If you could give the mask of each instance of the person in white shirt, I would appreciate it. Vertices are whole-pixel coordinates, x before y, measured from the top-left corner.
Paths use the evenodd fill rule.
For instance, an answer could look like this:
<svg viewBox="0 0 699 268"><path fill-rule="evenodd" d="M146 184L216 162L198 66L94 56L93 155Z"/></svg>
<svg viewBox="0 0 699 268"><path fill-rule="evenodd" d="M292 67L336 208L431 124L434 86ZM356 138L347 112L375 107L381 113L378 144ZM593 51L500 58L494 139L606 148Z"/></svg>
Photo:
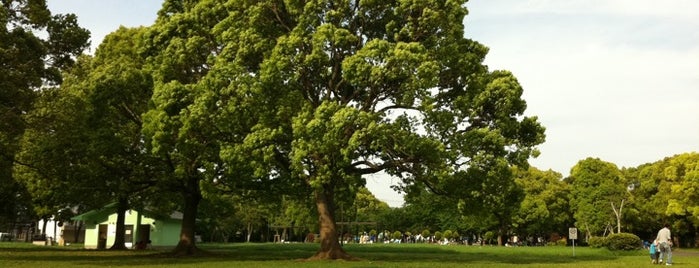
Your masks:
<svg viewBox="0 0 699 268"><path fill-rule="evenodd" d="M669 228L669 224L666 223L662 229L658 231L657 240L659 244L658 248L660 251L660 261L661 263L664 256L666 260L666 265L672 265L672 249L671 251L672 241L671 232Z"/></svg>

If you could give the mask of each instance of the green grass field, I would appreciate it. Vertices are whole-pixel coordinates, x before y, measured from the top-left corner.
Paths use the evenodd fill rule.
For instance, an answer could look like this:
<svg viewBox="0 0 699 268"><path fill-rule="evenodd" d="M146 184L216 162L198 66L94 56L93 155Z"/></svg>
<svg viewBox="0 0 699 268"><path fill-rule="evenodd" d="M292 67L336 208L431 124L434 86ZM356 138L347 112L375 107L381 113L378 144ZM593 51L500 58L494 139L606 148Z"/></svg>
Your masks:
<svg viewBox="0 0 699 268"><path fill-rule="evenodd" d="M70 247L44 247L23 243L0 243L0 268L19 267L207 267L270 267L281 268L304 267L465 267L591 267L653 267L645 250L626 252L613 252L603 249L593 249L585 247L576 247L574 257L572 247L505 247L479 246L404 244L345 245L345 249L351 254L364 260L361 261L320 261L309 262L302 260L312 255L317 249L318 245L314 244L203 244L199 246L209 253L198 257L170 257L166 251L149 250L143 251L107 251L83 250L74 245ZM677 249L672 253L676 267L699 267L699 249Z"/></svg>

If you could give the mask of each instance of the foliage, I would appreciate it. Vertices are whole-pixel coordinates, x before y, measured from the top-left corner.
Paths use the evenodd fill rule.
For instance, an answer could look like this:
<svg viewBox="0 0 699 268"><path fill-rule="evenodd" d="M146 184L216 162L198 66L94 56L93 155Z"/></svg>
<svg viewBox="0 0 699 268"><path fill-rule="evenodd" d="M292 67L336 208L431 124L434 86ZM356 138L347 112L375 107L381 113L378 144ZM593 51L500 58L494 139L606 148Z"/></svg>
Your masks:
<svg viewBox="0 0 699 268"><path fill-rule="evenodd" d="M593 248L607 248L611 250L634 250L638 249L642 247L641 240L639 237L634 234L626 233L615 233L605 237L594 236L589 238L587 241L588 245Z"/></svg>
<svg viewBox="0 0 699 268"><path fill-rule="evenodd" d="M152 92L152 82L148 73L143 70L143 62L136 51L141 47L143 29L127 29L123 27L106 37L95 53L95 57L81 57L76 65L64 75L65 79L61 88L47 89L41 92L41 96L30 113L25 116L25 120L30 123L22 141L22 150L18 155L17 177L25 184L34 197L35 210L41 217L49 217L60 209L78 207L93 209L118 200L120 204L115 248L125 249L123 215L131 203L134 207L155 206L155 201L163 198L143 198L152 196L143 192L154 184L151 178L158 176L159 164L147 151L141 131L141 114L145 112ZM86 191L97 193L87 198L79 194Z"/></svg>
<svg viewBox="0 0 699 268"><path fill-rule="evenodd" d="M665 171L665 175L668 180L674 182L671 188L666 214L683 216L686 215L693 215L694 224L699 226L699 153L688 153L675 156L670 162L670 166Z"/></svg>
<svg viewBox="0 0 699 268"><path fill-rule="evenodd" d="M605 238L607 237L593 236L591 238L590 236L587 240L588 245L593 248L598 248L607 247L608 245L608 241L610 241Z"/></svg>
<svg viewBox="0 0 699 268"><path fill-rule="evenodd" d="M492 231L487 231L483 236L484 239L489 245L492 241L496 236L496 233Z"/></svg>
<svg viewBox="0 0 699 268"><path fill-rule="evenodd" d="M399 231L394 231L391 236L392 239L402 239L403 234Z"/></svg>
<svg viewBox="0 0 699 268"><path fill-rule="evenodd" d="M383 218L382 216L382 222L389 224L393 228L415 230L426 230L466 229L458 212L457 203L453 198L428 192L426 189L419 191L415 190L406 194L405 198L406 204L400 208L395 208Z"/></svg>
<svg viewBox="0 0 699 268"><path fill-rule="evenodd" d="M401 179L403 186L426 185L437 191L450 192L465 198L480 192L488 193L477 198L504 208L501 198L515 200L509 193L495 198L490 195L502 193L498 187L512 181L504 172L512 165L524 165L544 138L543 131L536 118L523 116L527 104L521 99L522 89L512 74L505 71L490 71L482 64L487 48L463 37L464 1L444 1L379 3L374 1L261 2L231 1L224 4L216 1L183 2L165 1L151 32L149 54L155 74L154 109L146 115L146 130L153 138L154 151L172 158L178 174L189 178L187 185L216 178L234 185L258 184L283 185L311 195L316 199L323 241L318 257L347 258L336 239L335 212L342 203L350 203L364 184L363 175L384 171ZM198 175L197 170L207 170L221 177Z"/></svg>
<svg viewBox="0 0 699 268"><path fill-rule="evenodd" d="M62 82L61 72L73 66L75 58L88 46L89 31L78 26L76 16L72 14L52 14L47 8L45 0L6 0L0 7L0 60L3 70L0 74L0 122L0 219L0 227L8 222L27 221L34 215L30 197L23 185L16 181L12 166L16 163L15 155L19 150L20 141L27 124L22 117L30 112L34 102L43 89L58 85Z"/></svg>
<svg viewBox="0 0 699 268"><path fill-rule="evenodd" d="M85 186L104 185L99 181L91 181L89 164L83 150L88 147L86 143L89 139L86 132L87 113L90 107L81 96L81 92L77 92L66 89L53 88L44 90L34 103L34 108L23 117L32 126L24 131L21 143L21 150L15 155L15 161L20 164L15 164L14 175L18 182L24 186L31 195L33 209L35 214L42 218L49 218L61 209L95 201L89 196L84 196L77 194L58 194L62 193L81 193L86 191ZM99 194L93 196L100 198Z"/></svg>
<svg viewBox="0 0 699 268"><path fill-rule="evenodd" d="M450 230L445 230L443 234L444 238L448 239L448 240L453 238L453 232Z"/></svg>
<svg viewBox="0 0 699 268"><path fill-rule="evenodd" d="M588 158L578 162L571 170L571 175L566 179L570 185L571 191L570 204L576 221L576 225L586 232L588 236L603 233L607 228L612 226L616 221L612 208L612 203L617 205L623 200L628 199L629 195L626 181L621 172L613 163L606 162L596 158Z"/></svg>
<svg viewBox="0 0 699 268"><path fill-rule="evenodd" d="M571 225L571 213L569 205L569 201L570 185L564 182L560 173L555 172L551 170L547 171L542 171L530 166L529 170L521 170L519 169L515 171L517 184L521 186L525 193L524 198L521 203L514 216L513 223L518 234L525 236L530 235L545 236L550 232L557 231L561 232Z"/></svg>
<svg viewBox="0 0 699 268"><path fill-rule="evenodd" d="M239 134L239 128L219 129L215 122L234 122L234 120L223 119L214 111L209 111L215 107L228 107L225 98L214 95L211 90L221 90L225 88L216 82L214 76L206 76L214 62L209 56L216 53L221 45L216 43L217 38L210 32L225 13L223 5L212 6L210 1L203 1L195 8L195 2L183 2L176 0L169 0L164 2L156 23L147 29L144 46L140 55L144 58L153 78L153 94L150 100L151 107L143 116L143 133L147 138L146 143L152 153L167 164L163 172L165 176L159 176L159 184L181 194L183 221L179 243L175 250L176 254L194 254L197 250L195 243L195 233L197 210L202 197L201 185L205 182L211 184L227 178L237 178L236 173L231 172L231 177L224 176L223 165L220 159L221 153L221 142L228 141L234 144L229 138ZM241 166L233 171L245 173L250 170ZM237 114L237 118L246 118ZM219 106L214 104L220 100ZM231 189L237 188L229 185ZM246 174L240 177L250 176Z"/></svg>
<svg viewBox="0 0 699 268"><path fill-rule="evenodd" d="M636 250L642 247L641 239L634 234L628 233L614 233L606 237L607 242L605 242L606 246L611 250Z"/></svg>
<svg viewBox="0 0 699 268"><path fill-rule="evenodd" d="M426 230L423 230L421 234L422 236L422 237L426 238L430 236L430 231L428 229L424 229Z"/></svg>
<svg viewBox="0 0 699 268"><path fill-rule="evenodd" d="M439 241L440 240L443 238L443 233L439 231L436 231L434 234L435 240Z"/></svg>
<svg viewBox="0 0 699 268"><path fill-rule="evenodd" d="M692 210L694 200L685 197L695 195L696 189L692 185L693 181L697 181L693 177L698 155L697 152L681 154L665 158L656 162L643 164L637 167L625 170L625 176L631 179L634 188L631 192L633 196L630 205L629 231L637 234L647 240L653 239L660 228L664 223L670 223L673 227L673 236L677 238L680 246L685 247L691 247L696 246L696 231L698 224L696 216Z"/></svg>

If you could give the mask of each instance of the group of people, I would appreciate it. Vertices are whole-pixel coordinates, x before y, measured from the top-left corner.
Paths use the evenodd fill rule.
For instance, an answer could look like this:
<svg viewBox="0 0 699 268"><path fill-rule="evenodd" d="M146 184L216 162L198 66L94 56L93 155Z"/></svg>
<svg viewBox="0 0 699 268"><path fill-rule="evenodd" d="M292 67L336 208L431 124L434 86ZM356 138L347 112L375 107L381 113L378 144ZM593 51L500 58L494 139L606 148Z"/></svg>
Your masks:
<svg viewBox="0 0 699 268"><path fill-rule="evenodd" d="M666 261L666 265L672 265L672 251L671 249L672 245L672 241L671 232L669 228L669 224L665 224L663 228L658 232L656 238L650 246L649 249L651 261L652 264L662 264L664 257Z"/></svg>

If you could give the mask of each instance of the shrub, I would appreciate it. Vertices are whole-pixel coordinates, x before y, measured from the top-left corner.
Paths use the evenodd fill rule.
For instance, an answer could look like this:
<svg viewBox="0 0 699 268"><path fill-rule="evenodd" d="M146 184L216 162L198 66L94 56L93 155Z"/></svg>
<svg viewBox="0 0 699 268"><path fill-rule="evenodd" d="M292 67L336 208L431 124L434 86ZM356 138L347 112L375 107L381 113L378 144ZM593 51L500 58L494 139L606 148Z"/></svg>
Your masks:
<svg viewBox="0 0 699 268"><path fill-rule="evenodd" d="M603 237L590 237L587 242L588 242L588 245L593 248L598 248L607 247L607 240Z"/></svg>
<svg viewBox="0 0 699 268"><path fill-rule="evenodd" d="M488 231L484 234L484 238L487 243L490 244L494 238L495 237L495 233L491 231Z"/></svg>
<svg viewBox="0 0 699 268"><path fill-rule="evenodd" d="M448 230L444 231L444 235L443 233L444 238L448 239L448 240L453 238L453 234L451 230Z"/></svg>
<svg viewBox="0 0 699 268"><path fill-rule="evenodd" d="M641 239L637 236L633 234L629 233L616 233L610 235L606 238L607 242L606 241L607 247L611 250L633 250L640 249L641 245Z"/></svg>
<svg viewBox="0 0 699 268"><path fill-rule="evenodd" d="M400 231L396 231L392 234L392 238L395 239L402 239L402 233Z"/></svg>
<svg viewBox="0 0 699 268"><path fill-rule="evenodd" d="M434 234L435 240L439 240L438 241L442 239L443 236L441 232L440 231L436 231Z"/></svg>

